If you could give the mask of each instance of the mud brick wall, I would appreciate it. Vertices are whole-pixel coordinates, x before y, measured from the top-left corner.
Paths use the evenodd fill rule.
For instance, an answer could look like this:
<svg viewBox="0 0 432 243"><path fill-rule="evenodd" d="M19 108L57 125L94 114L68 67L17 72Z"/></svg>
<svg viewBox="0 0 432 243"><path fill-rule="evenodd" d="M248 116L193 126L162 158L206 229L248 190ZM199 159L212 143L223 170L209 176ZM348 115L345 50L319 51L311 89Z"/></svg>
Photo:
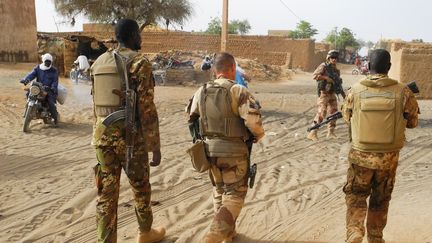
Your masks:
<svg viewBox="0 0 432 243"><path fill-rule="evenodd" d="M228 47L227 51L240 58L256 59L261 62L266 64L281 65L287 65L293 68L299 68L306 71L313 71L317 63L321 62L321 55L315 54L315 42L309 39L297 40L276 36L250 36L230 35L228 41ZM142 40L141 51L145 53L156 53L171 50L194 51L204 51L210 53L215 53L220 51L220 36L203 34L199 33L164 31L146 31L141 34ZM82 35L91 36L101 40L114 38L113 32L71 32L69 33L61 33L62 36L69 35Z"/></svg>
<svg viewBox="0 0 432 243"><path fill-rule="evenodd" d="M1 35L0 40L0 62L35 62L38 60L37 53L37 30L36 25L35 0L8 1L2 0L0 3L0 31Z"/></svg>
<svg viewBox="0 0 432 243"><path fill-rule="evenodd" d="M236 56L243 58L256 59L266 64L283 65L287 64L287 60L292 60L291 64L293 68L300 68L307 71L313 70L315 54L314 56L315 44L313 40L294 40L282 37L272 36L246 36L230 35L228 41L228 47L227 51ZM197 50L206 51L210 53L218 52L220 49L220 36L180 32L143 32L142 37L142 51L148 53L155 53L168 50L174 50L193 51ZM290 58L287 54L290 53Z"/></svg>
<svg viewBox="0 0 432 243"><path fill-rule="evenodd" d="M193 80L195 80L195 70L191 68L181 68L177 69L167 69L166 72L166 85L175 85L180 84L184 82L189 82Z"/></svg>
<svg viewBox="0 0 432 243"><path fill-rule="evenodd" d="M432 99L432 45L419 45L413 46L416 48L408 48L397 44L393 44L391 50L392 66L389 75L390 77L398 80L403 83L407 83L414 80L416 81L420 91L420 98L428 99Z"/></svg>

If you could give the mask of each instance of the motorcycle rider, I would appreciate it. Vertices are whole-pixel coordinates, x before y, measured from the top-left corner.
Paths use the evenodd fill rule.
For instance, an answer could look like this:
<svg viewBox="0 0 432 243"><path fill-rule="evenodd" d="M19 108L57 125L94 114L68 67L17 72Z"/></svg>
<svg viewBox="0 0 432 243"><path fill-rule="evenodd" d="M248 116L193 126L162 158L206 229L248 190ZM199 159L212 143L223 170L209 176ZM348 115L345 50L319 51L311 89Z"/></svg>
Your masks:
<svg viewBox="0 0 432 243"><path fill-rule="evenodd" d="M49 107L49 110L54 120L54 125L58 125L58 113L56 107L56 100L58 92L58 73L57 69L52 66L53 58L51 54L47 53L42 56L42 63L37 65L25 78L19 82L26 85L31 81L36 78L38 83L39 82L41 83L49 88L46 91L48 92L47 98L47 102Z"/></svg>
<svg viewBox="0 0 432 243"><path fill-rule="evenodd" d="M88 59L84 54L80 53L80 54L74 62L74 64L78 65L79 71L81 73L86 73L90 67L90 65Z"/></svg>

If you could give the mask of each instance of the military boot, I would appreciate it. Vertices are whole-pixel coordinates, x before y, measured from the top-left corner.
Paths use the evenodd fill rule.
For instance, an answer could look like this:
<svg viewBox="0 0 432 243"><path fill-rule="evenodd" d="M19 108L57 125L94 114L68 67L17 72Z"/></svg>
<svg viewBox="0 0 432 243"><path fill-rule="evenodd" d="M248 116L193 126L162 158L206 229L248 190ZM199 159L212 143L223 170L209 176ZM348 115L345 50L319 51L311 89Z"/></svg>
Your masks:
<svg viewBox="0 0 432 243"><path fill-rule="evenodd" d="M330 128L327 133L327 136L325 137L330 138L337 138L336 134L335 133L335 129L334 128Z"/></svg>
<svg viewBox="0 0 432 243"><path fill-rule="evenodd" d="M353 232L355 233L351 233L348 237L346 241L348 243L362 243L363 239L363 234L362 234L358 232Z"/></svg>
<svg viewBox="0 0 432 243"><path fill-rule="evenodd" d="M218 234L214 233L209 233L211 232L207 233L203 239L203 243L222 243L224 240L222 236Z"/></svg>
<svg viewBox="0 0 432 243"><path fill-rule="evenodd" d="M137 239L137 243L152 243L160 241L164 238L165 234L166 233L165 228L161 227L157 228L152 228L150 231L146 232L139 232Z"/></svg>
<svg viewBox="0 0 432 243"><path fill-rule="evenodd" d="M312 130L307 136L307 138L313 141L317 141L318 140L317 131L318 130Z"/></svg>

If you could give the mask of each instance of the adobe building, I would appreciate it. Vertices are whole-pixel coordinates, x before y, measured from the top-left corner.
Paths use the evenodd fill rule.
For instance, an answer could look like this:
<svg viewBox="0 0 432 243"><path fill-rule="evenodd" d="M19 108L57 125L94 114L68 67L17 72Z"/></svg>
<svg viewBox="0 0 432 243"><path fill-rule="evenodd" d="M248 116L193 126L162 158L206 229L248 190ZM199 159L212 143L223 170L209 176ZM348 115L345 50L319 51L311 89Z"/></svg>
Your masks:
<svg viewBox="0 0 432 243"><path fill-rule="evenodd" d="M389 73L389 77L396 79L403 83L408 83L411 81L416 81L420 91L419 98L432 99L432 45L425 43L392 42L389 49L390 49L392 66Z"/></svg>
<svg viewBox="0 0 432 243"><path fill-rule="evenodd" d="M0 40L0 62L35 62L38 60L37 53L37 27L36 23L35 0L21 0L19 1L0 1L0 31L1 35Z"/></svg>

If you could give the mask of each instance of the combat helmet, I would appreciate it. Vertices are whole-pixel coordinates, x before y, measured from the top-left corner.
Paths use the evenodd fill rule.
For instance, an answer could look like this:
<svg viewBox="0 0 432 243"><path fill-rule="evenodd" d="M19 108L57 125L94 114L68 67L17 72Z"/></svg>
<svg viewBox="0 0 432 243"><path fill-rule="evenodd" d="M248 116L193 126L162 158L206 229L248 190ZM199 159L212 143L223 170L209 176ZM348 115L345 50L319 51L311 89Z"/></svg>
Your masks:
<svg viewBox="0 0 432 243"><path fill-rule="evenodd" d="M327 53L326 60L328 60L330 58L338 58L339 54L339 51L337 50L331 50Z"/></svg>

